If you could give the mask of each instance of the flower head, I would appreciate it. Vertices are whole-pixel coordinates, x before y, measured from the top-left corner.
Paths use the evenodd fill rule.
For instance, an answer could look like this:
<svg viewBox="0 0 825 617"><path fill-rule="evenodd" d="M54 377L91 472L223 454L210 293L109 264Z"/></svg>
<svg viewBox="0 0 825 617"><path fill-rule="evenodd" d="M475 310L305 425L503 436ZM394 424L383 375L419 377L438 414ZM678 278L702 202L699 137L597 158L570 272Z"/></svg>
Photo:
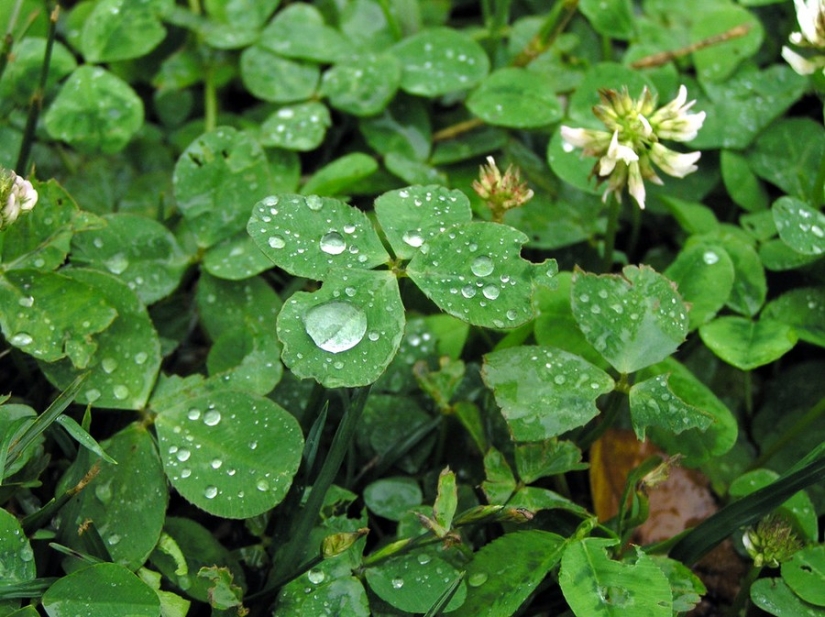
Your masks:
<svg viewBox="0 0 825 617"><path fill-rule="evenodd" d="M612 193L620 200L625 187L641 208L645 207L645 179L657 184L663 184L651 165L655 164L666 174L681 178L697 169L695 164L702 153L698 152L683 154L671 150L659 143L662 138L677 141L689 141L695 138L705 119L705 112L690 113L695 101L687 101L687 89L682 85L676 98L661 108L656 109L656 99L646 87L638 99L631 98L626 88L621 91L606 89L599 91L601 103L593 108L593 112L604 124L608 131L561 126L561 134L566 151L579 147L585 156L599 156L592 173L601 182L606 181L607 187L603 195L604 201Z"/></svg>
<svg viewBox="0 0 825 617"><path fill-rule="evenodd" d="M764 518L754 527L748 528L743 537L743 545L757 567L766 566L775 568L792 557L794 553L801 549L803 545L789 521L780 515L770 514Z"/></svg>
<svg viewBox="0 0 825 617"><path fill-rule="evenodd" d="M521 206L532 198L534 193L526 184L521 182L519 170L509 165L503 175L492 157L488 155L487 159L488 165L480 167L479 180L474 181L472 186L478 195L485 201L492 212L494 220L500 221L507 210Z"/></svg>
<svg viewBox="0 0 825 617"><path fill-rule="evenodd" d="M793 32L789 38L791 43L800 48L807 48L821 51L825 49L825 0L794 0L796 11L797 21L800 28L800 32ZM801 75L808 75L820 69L825 68L825 56L819 55L808 57L803 56L788 47L782 47L782 56L795 71Z"/></svg>
<svg viewBox="0 0 825 617"><path fill-rule="evenodd" d="M0 231L14 223L21 214L32 210L37 203L38 195L30 182L19 176L13 171L0 169Z"/></svg>

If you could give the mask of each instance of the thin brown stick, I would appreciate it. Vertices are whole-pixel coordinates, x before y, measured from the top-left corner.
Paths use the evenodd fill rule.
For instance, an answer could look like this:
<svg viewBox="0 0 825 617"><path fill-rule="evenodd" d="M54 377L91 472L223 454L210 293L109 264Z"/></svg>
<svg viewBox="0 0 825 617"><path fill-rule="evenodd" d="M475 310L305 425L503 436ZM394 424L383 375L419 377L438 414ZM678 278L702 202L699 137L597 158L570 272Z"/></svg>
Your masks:
<svg viewBox="0 0 825 617"><path fill-rule="evenodd" d="M448 140L478 127L484 125L484 121L478 118L471 118L471 119L454 124L444 128L433 134L433 142Z"/></svg>
<svg viewBox="0 0 825 617"><path fill-rule="evenodd" d="M708 37L697 42L680 49L655 53L631 63L631 68L651 68L663 65L673 60L690 54L696 51L732 40L746 35L750 30L750 24L741 24L730 29L722 33Z"/></svg>

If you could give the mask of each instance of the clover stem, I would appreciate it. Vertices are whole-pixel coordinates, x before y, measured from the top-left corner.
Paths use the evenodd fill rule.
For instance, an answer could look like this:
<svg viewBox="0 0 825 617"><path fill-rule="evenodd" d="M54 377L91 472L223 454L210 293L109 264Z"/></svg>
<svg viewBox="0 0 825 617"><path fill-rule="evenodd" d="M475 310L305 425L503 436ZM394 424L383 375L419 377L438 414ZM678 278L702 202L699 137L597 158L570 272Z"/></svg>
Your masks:
<svg viewBox="0 0 825 617"><path fill-rule="evenodd" d="M621 205L616 195L612 191L608 195L608 223L604 239L602 271L606 273L611 271L614 260L615 239L618 229L618 221L621 209Z"/></svg>
<svg viewBox="0 0 825 617"><path fill-rule="evenodd" d="M750 597L750 589L752 585L758 578L762 570L762 566L753 565L748 572L742 581L738 592L733 603L725 613L725 617L738 617L745 607Z"/></svg>

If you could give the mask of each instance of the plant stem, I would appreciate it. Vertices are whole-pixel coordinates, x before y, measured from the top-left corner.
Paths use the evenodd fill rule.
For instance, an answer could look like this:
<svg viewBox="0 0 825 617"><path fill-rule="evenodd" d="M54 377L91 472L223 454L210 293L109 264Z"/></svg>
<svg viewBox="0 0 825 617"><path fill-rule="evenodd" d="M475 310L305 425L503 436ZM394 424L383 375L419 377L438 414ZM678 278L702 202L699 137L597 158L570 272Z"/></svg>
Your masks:
<svg viewBox="0 0 825 617"><path fill-rule="evenodd" d="M210 63L206 70L204 85L204 126L206 132L214 130L217 124L217 94L215 82L214 67L210 58Z"/></svg>
<svg viewBox="0 0 825 617"><path fill-rule="evenodd" d="M811 199L815 207L818 208L822 206L825 201L825 195L823 194L825 191L825 156L820 161L819 168L812 189Z"/></svg>
<svg viewBox="0 0 825 617"><path fill-rule="evenodd" d="M314 525L315 525L329 487L333 484L352 440L369 394L370 387L368 386L357 390L347 406L322 466L313 484L304 506L296 515L286 543L276 557L276 564L269 576L269 582L275 582L293 578L302 559L301 553L306 547L306 541ZM277 588L270 584L260 593L274 592Z"/></svg>
<svg viewBox="0 0 825 617"><path fill-rule="evenodd" d="M20 175L25 175L28 164L38 119L42 108L43 99L50 65L56 30L56 25L59 14L59 5L56 5L49 16L49 24L47 41L41 70L39 83L31 97L29 111L15 168Z"/></svg>
<svg viewBox="0 0 825 617"><path fill-rule="evenodd" d="M621 209L621 205L618 200L615 194L611 192L608 198L608 223L604 239L602 271L606 273L611 272L614 261L615 240L618 229L618 222Z"/></svg>
<svg viewBox="0 0 825 617"><path fill-rule="evenodd" d="M762 570L761 566L753 565L748 572L742 581L738 592L731 607L725 612L725 617L738 617L745 608L750 596L750 589L753 583L756 581Z"/></svg>
<svg viewBox="0 0 825 617"><path fill-rule="evenodd" d="M822 398L815 406L810 409L765 450L748 466L748 470L759 468L763 466L779 451L802 435L810 425L825 416L825 398Z"/></svg>
<svg viewBox="0 0 825 617"><path fill-rule="evenodd" d="M457 123L440 130L433 134L433 142L442 141L453 138L476 128L484 125L484 121L478 118L471 118L471 119Z"/></svg>
<svg viewBox="0 0 825 617"><path fill-rule="evenodd" d="M527 65L544 52L549 49L564 29L577 10L579 0L559 0L553 7L538 32L512 62L513 66L522 67Z"/></svg>

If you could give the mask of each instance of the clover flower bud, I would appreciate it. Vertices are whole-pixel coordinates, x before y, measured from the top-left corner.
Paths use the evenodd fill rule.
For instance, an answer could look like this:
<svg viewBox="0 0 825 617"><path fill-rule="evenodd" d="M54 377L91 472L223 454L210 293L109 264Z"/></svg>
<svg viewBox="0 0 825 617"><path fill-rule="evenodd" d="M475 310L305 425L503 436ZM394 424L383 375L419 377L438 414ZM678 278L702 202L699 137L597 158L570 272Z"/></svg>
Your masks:
<svg viewBox="0 0 825 617"><path fill-rule="evenodd" d="M479 180L474 181L472 186L476 192L487 204L493 215L493 220L500 222L507 210L521 206L530 200L534 194L527 184L521 182L519 170L510 165L502 175L492 156L487 156L488 165L480 167Z"/></svg>
<svg viewBox="0 0 825 617"><path fill-rule="evenodd" d="M772 514L762 519L755 527L750 527L743 536L743 543L746 550L754 561L754 565L758 567L766 566L776 568L804 546L791 524L785 517Z"/></svg>
<svg viewBox="0 0 825 617"><path fill-rule="evenodd" d="M580 148L584 156L596 156L598 160L591 173L599 183L606 181L607 187L603 195L604 202L612 193L620 202L625 188L643 210L646 196L645 179L658 185L663 183L654 170L653 163L668 175L681 178L697 169L695 164L701 155L700 151L682 154L671 150L660 144L660 140L689 141L695 138L705 119L705 112L693 113L689 111L696 101L687 101L687 89L682 85L675 99L657 110L655 96L645 87L638 99L632 99L626 87L620 91L604 89L599 92L601 103L593 108L594 115L603 122L608 131L562 126L560 130L565 152Z"/></svg>
<svg viewBox="0 0 825 617"><path fill-rule="evenodd" d="M32 210L37 203L38 195L30 182L19 176L13 171L0 169L0 231L5 229L16 221L21 214Z"/></svg>

